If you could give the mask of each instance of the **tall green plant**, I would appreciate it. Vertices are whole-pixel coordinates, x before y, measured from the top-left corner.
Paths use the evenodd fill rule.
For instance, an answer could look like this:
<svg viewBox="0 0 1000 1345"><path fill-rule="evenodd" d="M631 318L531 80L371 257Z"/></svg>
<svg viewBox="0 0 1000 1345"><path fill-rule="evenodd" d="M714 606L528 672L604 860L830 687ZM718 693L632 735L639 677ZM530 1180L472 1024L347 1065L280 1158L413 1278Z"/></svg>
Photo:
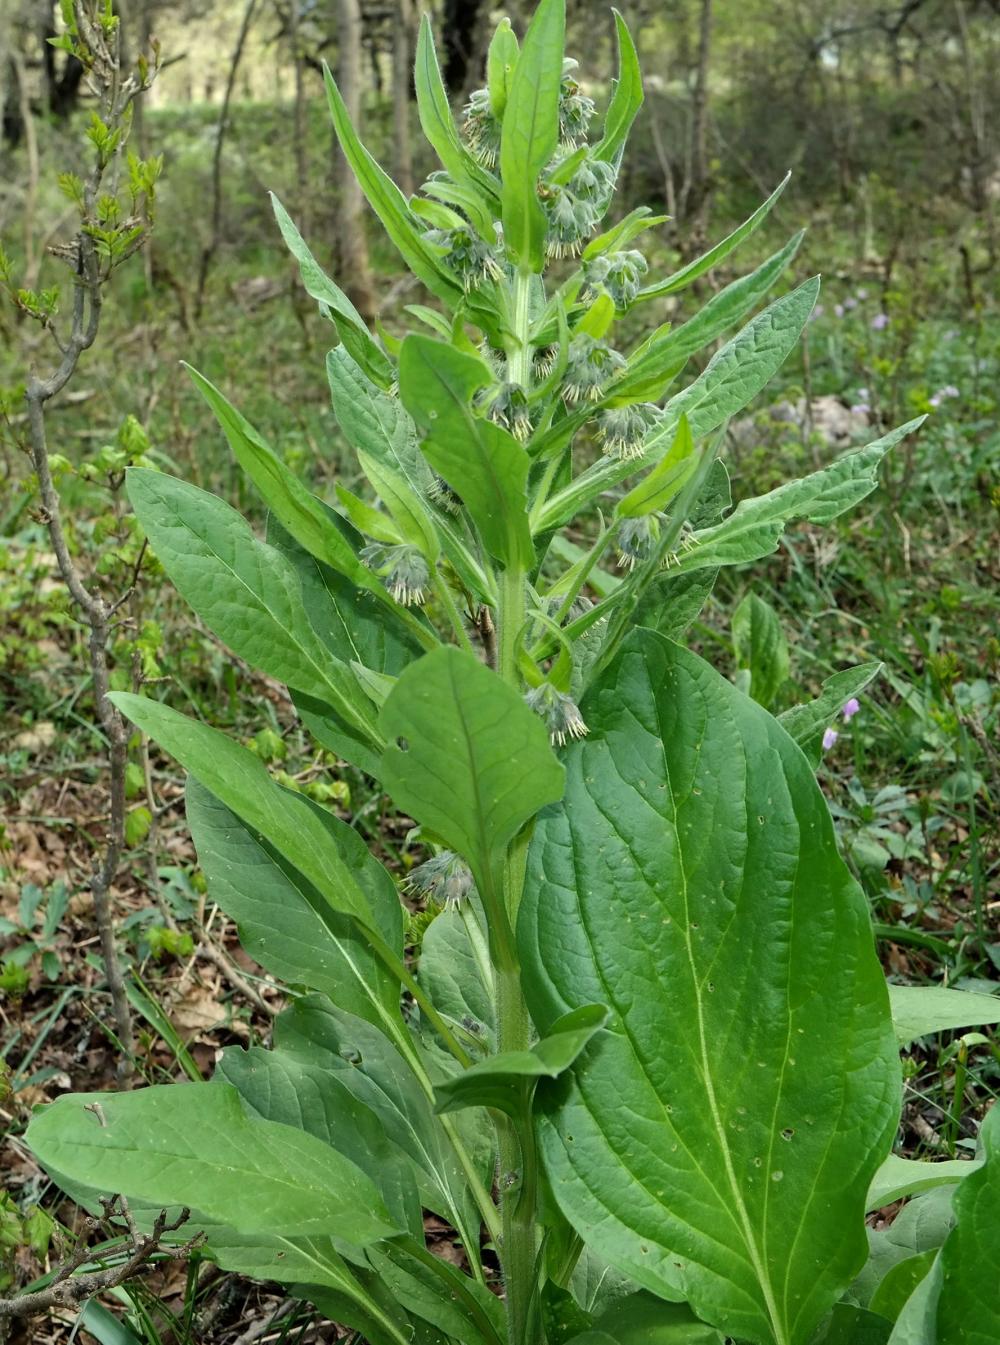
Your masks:
<svg viewBox="0 0 1000 1345"><path fill-rule="evenodd" d="M272 1047L225 1051L213 1083L62 1099L33 1119L28 1140L43 1164L82 1201L119 1191L139 1213L185 1204L221 1266L284 1283L375 1345L626 1345L737 1340L763 1345L889 1339L897 1299L876 1291L890 1258L867 1263L866 1208L966 1175L888 1156L901 1105L897 1035L863 897L842 861L810 760L831 714L873 676L872 665L841 673L819 700L776 719L681 643L722 568L771 554L790 519L829 522L873 490L880 458L915 422L805 478L733 507L719 449L727 421L761 390L794 347L818 294L813 278L749 319L796 254L799 236L681 325L660 327L628 354L615 345L624 315L689 285L761 224L781 189L731 237L673 276L651 283L636 239L659 221L643 208L607 225L621 153L642 98L635 48L619 15L620 64L600 138L588 134L594 110L563 55L563 0L542 0L521 47L504 21L489 48L488 86L472 96L462 131L453 123L426 21L418 44L416 85L422 125L444 168L407 201L358 140L330 77L328 99L343 150L390 237L437 304L409 309L426 331L374 337L276 202L279 227L340 341L326 364L336 413L378 503L338 488L337 508L315 498L214 386L194 377L271 514L265 541L225 502L159 472L132 470L129 494L152 546L183 596L234 652L287 684L304 723L323 745L370 774L419 829L431 856L410 878L435 913L411 958L395 881L350 827L272 779L256 755L156 700L119 694L115 703L188 771L188 817L211 891L262 965L302 990L276 1023ZM962 1018L961 994L903 1007L904 1032ZM423 1212L446 1219L462 1248L461 1270L427 1249ZM965 1281L954 1275L936 1300L961 1313ZM681 378L692 354L723 340L696 378ZM989 1222L979 1195L957 1209Z"/></svg>

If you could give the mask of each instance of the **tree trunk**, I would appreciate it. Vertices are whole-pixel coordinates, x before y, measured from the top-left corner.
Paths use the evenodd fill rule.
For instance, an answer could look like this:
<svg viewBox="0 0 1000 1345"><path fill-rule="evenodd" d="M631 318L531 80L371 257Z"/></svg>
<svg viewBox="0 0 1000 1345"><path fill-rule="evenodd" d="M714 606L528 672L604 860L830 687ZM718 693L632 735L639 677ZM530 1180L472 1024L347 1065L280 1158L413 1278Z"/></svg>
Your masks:
<svg viewBox="0 0 1000 1345"><path fill-rule="evenodd" d="M441 39L444 53L443 78L450 93L457 98L469 92L474 72L474 58L482 46L479 40L479 30L489 18L489 7L480 0L445 0L441 28Z"/></svg>
<svg viewBox="0 0 1000 1345"><path fill-rule="evenodd" d="M394 138L394 174L398 186L407 197L413 193L413 180L410 129L410 95L412 68L412 13L411 0L396 0L393 31L393 116Z"/></svg>
<svg viewBox="0 0 1000 1345"><path fill-rule="evenodd" d="M698 62L692 108L691 137L691 185L688 201L690 221L689 238L692 249L699 252L703 249L707 231L708 211L711 186L708 167L707 134L712 17L712 0L701 0L699 28Z"/></svg>
<svg viewBox="0 0 1000 1345"><path fill-rule="evenodd" d="M361 189L335 141L335 173L338 189L336 216L336 242L339 260L339 279L360 314L369 324L374 320L375 308L364 223L364 203ZM338 83L348 115L355 126L360 124L362 53L360 0L338 0L339 32Z"/></svg>

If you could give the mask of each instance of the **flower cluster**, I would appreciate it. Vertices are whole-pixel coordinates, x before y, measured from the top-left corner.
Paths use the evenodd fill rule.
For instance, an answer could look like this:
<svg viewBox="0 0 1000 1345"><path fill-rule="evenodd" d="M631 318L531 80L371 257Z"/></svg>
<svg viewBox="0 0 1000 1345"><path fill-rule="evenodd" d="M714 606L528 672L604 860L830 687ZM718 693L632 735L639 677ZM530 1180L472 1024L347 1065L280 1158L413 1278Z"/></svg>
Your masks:
<svg viewBox="0 0 1000 1345"><path fill-rule="evenodd" d="M610 380L626 366L626 359L603 340L581 333L573 338L569 347L563 394L568 402L574 403L580 400L599 401Z"/></svg>
<svg viewBox="0 0 1000 1345"><path fill-rule="evenodd" d="M408 891L428 898L447 907L457 907L473 890L473 880L471 871L463 859L450 850L443 850L412 870L406 879L404 885Z"/></svg>
<svg viewBox="0 0 1000 1345"><path fill-rule="evenodd" d="M529 707L543 718L549 731L550 741L555 745L564 746L568 738L577 739L586 735L588 730L577 705L569 695L561 692L549 682L545 682L529 690L525 698Z"/></svg>
<svg viewBox="0 0 1000 1345"><path fill-rule="evenodd" d="M406 544L391 546L376 542L365 546L360 553L361 560L381 577L392 597L403 606L422 605L431 578L427 562L418 548Z"/></svg>
<svg viewBox="0 0 1000 1345"><path fill-rule="evenodd" d="M466 291L477 287L486 279L501 279L503 272L492 249L466 224L449 229L431 229L424 234L425 240L442 249L445 262L458 275Z"/></svg>
<svg viewBox="0 0 1000 1345"><path fill-rule="evenodd" d="M578 62L571 58L566 58L563 63L563 72L560 92L559 113L559 131L560 143L565 147L572 149L586 136L588 126L595 112L595 102L582 93L574 72L578 69Z"/></svg>
<svg viewBox="0 0 1000 1345"><path fill-rule="evenodd" d="M634 301L639 292L644 277L648 270L648 263L641 252L635 249L618 251L600 256L589 262L585 269L585 280L592 290L604 289L611 297L619 311L627 309Z"/></svg>
<svg viewBox="0 0 1000 1345"><path fill-rule="evenodd" d="M628 406L608 408L600 412L597 419L597 430L604 454L624 460L637 458L642 455L645 436L659 409L652 403L640 403Z"/></svg>
<svg viewBox="0 0 1000 1345"><path fill-rule="evenodd" d="M472 92L469 101L464 110L464 130L470 149L484 166L492 168L496 164L499 153L501 134L501 124L492 111L489 92L485 87Z"/></svg>
<svg viewBox="0 0 1000 1345"><path fill-rule="evenodd" d="M642 563L649 559L659 538L660 532L659 522L654 514L639 517L622 519L618 526L616 541L619 567L631 571L638 563Z"/></svg>

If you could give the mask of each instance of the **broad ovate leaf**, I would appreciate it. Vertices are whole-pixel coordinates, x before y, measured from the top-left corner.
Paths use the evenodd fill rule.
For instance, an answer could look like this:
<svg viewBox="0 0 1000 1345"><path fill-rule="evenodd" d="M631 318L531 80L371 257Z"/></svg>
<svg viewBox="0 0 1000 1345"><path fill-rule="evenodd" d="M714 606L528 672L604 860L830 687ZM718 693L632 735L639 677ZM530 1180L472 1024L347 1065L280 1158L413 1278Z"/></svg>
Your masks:
<svg viewBox="0 0 1000 1345"><path fill-rule="evenodd" d="M382 760L382 781L396 804L465 858L480 877L496 863L508 842L538 810L562 795L563 771L551 749L544 724L516 692L468 652L444 646L416 662L402 674L385 703L379 721L388 744Z"/></svg>
<svg viewBox="0 0 1000 1345"><path fill-rule="evenodd" d="M937 1330L935 1345L994 1345L1000 1338L1000 1110L995 1103L983 1123L980 1136L986 1159L980 1170L965 1179L956 1192L953 1203L956 1222L940 1253L940 1289L936 1308Z"/></svg>
<svg viewBox="0 0 1000 1345"><path fill-rule="evenodd" d="M164 1207L185 1205L211 1221L223 1223L242 1233L269 1233L292 1236L328 1233L332 1228L343 1241L361 1247L397 1232L373 1183L359 1168L316 1138L290 1126L249 1118L235 1088L223 1083L156 1086L125 1094L98 1093L66 1095L37 1114L29 1127L28 1143L41 1163L75 1184Z"/></svg>
<svg viewBox="0 0 1000 1345"><path fill-rule="evenodd" d="M773 719L696 656L649 631L638 630L594 685L581 707L591 734L566 752L565 798L536 819L518 930L527 994L540 1031L573 1006L602 999L612 1008L608 1025L567 1074L541 1091L540 1143L551 1183L566 1216L601 1256L659 1295L689 1302L700 1318L756 1345L804 1345L866 1258L863 1208L869 1181L891 1141L899 1110L899 1067L885 982L877 961L866 902L838 854L832 822L808 764Z"/></svg>

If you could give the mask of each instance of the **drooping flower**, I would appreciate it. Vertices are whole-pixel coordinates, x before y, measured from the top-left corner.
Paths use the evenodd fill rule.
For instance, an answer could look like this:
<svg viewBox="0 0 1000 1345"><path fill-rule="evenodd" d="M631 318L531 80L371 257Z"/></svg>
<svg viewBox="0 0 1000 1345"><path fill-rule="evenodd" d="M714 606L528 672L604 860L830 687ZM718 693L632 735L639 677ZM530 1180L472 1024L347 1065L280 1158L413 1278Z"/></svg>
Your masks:
<svg viewBox="0 0 1000 1345"><path fill-rule="evenodd" d="M833 748L839 737L838 732L832 728L827 728L823 734L822 743L823 750L827 751Z"/></svg>
<svg viewBox="0 0 1000 1345"><path fill-rule="evenodd" d="M452 851L443 850L412 870L403 883L408 891L431 898L447 907L455 907L470 894L474 885L471 871L465 861Z"/></svg>
<svg viewBox="0 0 1000 1345"><path fill-rule="evenodd" d="M599 400L609 380L625 366L626 362L623 356L609 346L606 342L583 333L574 337L569 346L568 361L563 390L565 399L571 403L582 399Z"/></svg>
<svg viewBox="0 0 1000 1345"><path fill-rule="evenodd" d="M523 441L530 437L532 426L527 396L523 387L518 384L504 381L495 392L488 394L490 399L487 408L488 417Z"/></svg>
<svg viewBox="0 0 1000 1345"><path fill-rule="evenodd" d="M588 285L595 289L600 285L606 290L619 310L624 310L634 301L641 287L642 280L648 270L648 264L642 253L634 248L600 256L586 265L585 274Z"/></svg>
<svg viewBox="0 0 1000 1345"><path fill-rule="evenodd" d="M499 151L501 135L501 124L493 113L488 89L483 88L473 91L465 108L464 130L473 154L487 167L493 167L496 163Z"/></svg>
<svg viewBox="0 0 1000 1345"><path fill-rule="evenodd" d="M588 730L577 705L571 697L561 692L549 682L543 682L538 687L532 688L526 693L525 699L530 708L542 717L548 729L550 740L554 745L565 746L567 738L578 739L586 735Z"/></svg>
<svg viewBox="0 0 1000 1345"><path fill-rule="evenodd" d="M622 519L618 526L616 541L619 568L633 570L636 564L648 560L652 554L654 546L660 535L660 524L654 513L644 516Z"/></svg>
<svg viewBox="0 0 1000 1345"><path fill-rule="evenodd" d="M843 719L845 723L849 722L860 710L860 704L857 698L851 697L844 705L842 709Z"/></svg>
<svg viewBox="0 0 1000 1345"><path fill-rule="evenodd" d="M452 229L433 229L426 232L423 237L432 245L442 248L444 252L443 260L458 276L466 292L478 286L486 279L500 279L503 273L491 248L469 226L462 226Z"/></svg>
<svg viewBox="0 0 1000 1345"><path fill-rule="evenodd" d="M430 574L426 559L416 547L407 544L392 546L387 546L381 543L373 543L364 547L359 554L362 562L379 575L392 597L403 606L420 605L424 602L426 591L430 581Z"/></svg>
<svg viewBox="0 0 1000 1345"><path fill-rule="evenodd" d="M597 419L597 429L604 453L623 460L637 458L642 455L644 440L657 409L653 404L642 403L629 406L608 408L600 412Z"/></svg>

